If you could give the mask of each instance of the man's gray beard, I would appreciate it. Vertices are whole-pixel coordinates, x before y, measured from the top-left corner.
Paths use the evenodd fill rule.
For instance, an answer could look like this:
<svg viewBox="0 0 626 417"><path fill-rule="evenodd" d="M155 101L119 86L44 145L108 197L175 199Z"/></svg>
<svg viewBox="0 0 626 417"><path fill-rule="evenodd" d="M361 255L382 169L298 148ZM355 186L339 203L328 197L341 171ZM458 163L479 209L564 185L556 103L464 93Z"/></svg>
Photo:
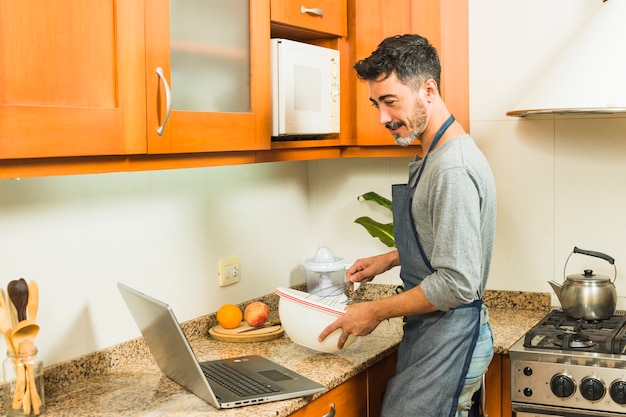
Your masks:
<svg viewBox="0 0 626 417"><path fill-rule="evenodd" d="M413 131L407 136L403 137L399 135L394 135L394 139L397 145L403 147L407 147L413 143L418 138Z"/></svg>

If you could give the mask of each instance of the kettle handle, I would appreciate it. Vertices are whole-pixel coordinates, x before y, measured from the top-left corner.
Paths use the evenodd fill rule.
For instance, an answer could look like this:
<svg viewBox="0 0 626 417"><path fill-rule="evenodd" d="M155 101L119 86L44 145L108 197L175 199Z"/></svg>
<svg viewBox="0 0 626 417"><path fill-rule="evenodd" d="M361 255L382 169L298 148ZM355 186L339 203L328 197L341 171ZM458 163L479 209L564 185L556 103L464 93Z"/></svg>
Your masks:
<svg viewBox="0 0 626 417"><path fill-rule="evenodd" d="M573 250L569 255L565 263L563 270L563 277L566 281L566 268L570 258L572 254L576 253L600 258L606 260L610 264L614 266L614 277L612 281L610 281L614 283L616 281L617 273L615 262L614 258L606 254L600 252L581 249L575 246Z"/></svg>
<svg viewBox="0 0 626 417"><path fill-rule="evenodd" d="M611 264L612 266L615 262L614 258L606 254L600 252L581 249L577 247L574 247L573 252L573 253L577 253L594 257L597 257L605 260Z"/></svg>

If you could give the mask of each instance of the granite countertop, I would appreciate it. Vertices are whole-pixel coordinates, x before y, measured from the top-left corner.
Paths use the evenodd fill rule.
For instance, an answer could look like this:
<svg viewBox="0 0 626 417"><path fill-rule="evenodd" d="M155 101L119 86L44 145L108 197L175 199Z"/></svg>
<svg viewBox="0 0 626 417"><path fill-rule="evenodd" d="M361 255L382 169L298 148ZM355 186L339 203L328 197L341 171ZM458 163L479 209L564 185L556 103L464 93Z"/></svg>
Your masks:
<svg viewBox="0 0 626 417"><path fill-rule="evenodd" d="M59 364L45 369L46 416L92 416L96 417L121 416L233 416L278 417L287 416L323 394L310 397L274 402L228 410L217 410L163 375L152 359L143 339L139 338L114 347ZM402 335L402 319L394 319L381 323L372 334L360 338L350 346L335 354L320 353L295 344L286 336L270 341L251 343L233 343L217 341L208 336L208 329L217 323L213 314L181 324L199 361L253 354L264 356L324 385L330 390L393 353L397 348ZM550 310L550 298L548 293L526 293L506 291L487 291L484 301L490 308L490 319L494 334L495 354L505 354L514 343ZM387 295L396 290L394 286L370 284L360 288L360 294L369 299ZM273 312L277 311L278 296L271 294L259 299L267 303Z"/></svg>

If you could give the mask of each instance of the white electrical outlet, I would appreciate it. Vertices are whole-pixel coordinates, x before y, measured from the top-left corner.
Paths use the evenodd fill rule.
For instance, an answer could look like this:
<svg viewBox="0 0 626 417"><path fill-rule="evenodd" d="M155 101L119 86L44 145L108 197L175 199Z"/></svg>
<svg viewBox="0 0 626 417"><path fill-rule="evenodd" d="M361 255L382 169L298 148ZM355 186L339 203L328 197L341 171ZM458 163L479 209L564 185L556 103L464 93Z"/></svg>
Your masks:
<svg viewBox="0 0 626 417"><path fill-rule="evenodd" d="M219 260L218 265L218 271L219 285L223 287L239 282L240 278L240 263L239 258L235 256L235 257L226 258Z"/></svg>

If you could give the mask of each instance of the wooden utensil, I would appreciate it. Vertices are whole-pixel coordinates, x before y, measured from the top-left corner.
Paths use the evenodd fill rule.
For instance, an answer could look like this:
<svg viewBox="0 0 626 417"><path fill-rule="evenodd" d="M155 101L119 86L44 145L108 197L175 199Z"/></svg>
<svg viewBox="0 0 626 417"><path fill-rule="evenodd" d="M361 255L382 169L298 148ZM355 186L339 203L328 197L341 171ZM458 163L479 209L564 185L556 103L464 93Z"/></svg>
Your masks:
<svg viewBox="0 0 626 417"><path fill-rule="evenodd" d="M0 332L3 333L7 347L7 350L15 355L16 351L12 338L11 318L6 304L4 291L0 290ZM16 365L15 358L11 358L16 380L15 390L13 398L11 407L16 410L22 408L26 385L24 367Z"/></svg>
<svg viewBox="0 0 626 417"><path fill-rule="evenodd" d="M37 382L35 378L33 364L29 362L26 366L26 380L27 390L30 394L32 410L35 415L39 415L41 411L42 401L37 388ZM33 323L35 323L37 317L39 302L39 293L37 281L31 280L28 284L28 286L27 320ZM39 331L32 335L32 339L26 339L21 342L20 348L23 352L34 351L35 347L34 342L34 338ZM31 332L34 331L31 327Z"/></svg>
<svg viewBox="0 0 626 417"><path fill-rule="evenodd" d="M28 283L28 292L27 315L27 319L31 320L31 321L35 322L37 317L39 302L39 294L38 285L36 281L32 280Z"/></svg>
<svg viewBox="0 0 626 417"><path fill-rule="evenodd" d="M30 320L23 320L14 327L11 333L11 339L14 346L16 346L20 353L34 352L34 340L40 329L38 325ZM15 409L24 408L24 412L28 407L29 413L31 405L32 391L29 380L25 371L25 366L18 366L16 372L16 387L12 407Z"/></svg>
<svg viewBox="0 0 626 417"><path fill-rule="evenodd" d="M25 377L26 383L26 388L23 406L25 414L29 415L31 406L35 415L39 415L42 401L37 389L36 379L35 379L33 363L25 363L26 373ZM25 353L34 352L35 348L33 341L30 339L24 339L20 345L20 352Z"/></svg>
<svg viewBox="0 0 626 417"><path fill-rule="evenodd" d="M26 312L28 301L28 284L24 278L20 278L19 280L14 280L10 281L7 287L7 291L10 299L17 311L17 317L19 322L20 322L26 319Z"/></svg>
<svg viewBox="0 0 626 417"><path fill-rule="evenodd" d="M31 382L28 376L28 372L25 372L25 392L23 398L23 410L25 415L30 415L31 407ZM24 367L26 366L25 364Z"/></svg>
<svg viewBox="0 0 626 417"><path fill-rule="evenodd" d="M5 293L0 289L0 331L4 336L8 351L15 353L15 348L12 341L11 337L12 327L10 316L5 299Z"/></svg>
<svg viewBox="0 0 626 417"><path fill-rule="evenodd" d="M12 408L16 410L22 408L25 392L26 386L26 382L25 371L24 366L15 366L16 378L16 382L14 395L12 403Z"/></svg>
<svg viewBox="0 0 626 417"><path fill-rule="evenodd" d="M15 347L19 347L24 340L31 340L34 345L34 340L40 330L40 326L31 320L24 320L13 327L11 334L11 339Z"/></svg>

